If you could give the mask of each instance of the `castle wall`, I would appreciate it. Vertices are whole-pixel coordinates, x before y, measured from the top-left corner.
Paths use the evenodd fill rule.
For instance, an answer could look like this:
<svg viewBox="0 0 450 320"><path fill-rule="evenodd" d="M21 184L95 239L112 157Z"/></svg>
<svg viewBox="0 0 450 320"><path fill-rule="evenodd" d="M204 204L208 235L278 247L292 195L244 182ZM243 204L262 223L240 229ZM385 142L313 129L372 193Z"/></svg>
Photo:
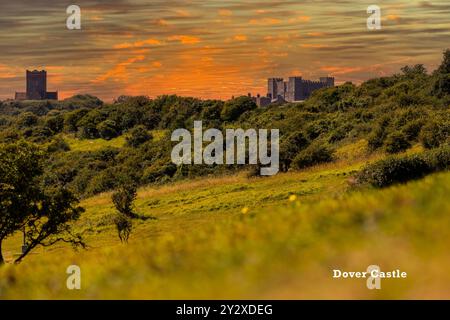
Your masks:
<svg viewBox="0 0 450 320"><path fill-rule="evenodd" d="M283 93L277 95L283 97L286 101L290 102L301 101L308 99L312 94L316 90L323 88L330 87L334 87L334 78L330 77L323 77L318 81L305 80L301 77L289 77L288 81L286 82L279 78L275 79L274 78L268 79L269 87L272 90L269 90L268 95L273 101L276 97L273 95L275 91L274 86L275 80L279 81L283 81L284 87ZM281 87L278 84L276 87L277 88Z"/></svg>

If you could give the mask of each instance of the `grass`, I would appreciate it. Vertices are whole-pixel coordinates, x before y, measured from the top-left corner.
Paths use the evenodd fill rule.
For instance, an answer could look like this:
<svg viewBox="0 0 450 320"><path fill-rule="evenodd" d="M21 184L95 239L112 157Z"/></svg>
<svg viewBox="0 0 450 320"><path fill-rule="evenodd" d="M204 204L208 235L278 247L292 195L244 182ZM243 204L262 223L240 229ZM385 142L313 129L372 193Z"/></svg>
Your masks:
<svg viewBox="0 0 450 320"><path fill-rule="evenodd" d="M82 201L86 211L75 227L84 233L90 249L76 252L69 247L60 246L38 251L18 266L8 265L0 269L0 298L121 299L205 299L352 298L404 298L450 298L449 275L450 259L447 246L450 240L450 204L447 199L450 189L450 173L435 174L418 181L381 190L349 188L348 180L371 157L353 161L345 160L312 168L301 172L291 172L266 178L247 178L245 174L180 182L160 187L149 187L139 190L136 211L142 214L155 216L159 220L137 221L128 245L120 245L111 218L114 210L108 193ZM369 291L361 279L332 279L332 270L364 271L371 264L380 265L383 270L400 269L408 273L408 279L382 279L382 290ZM66 268L72 264L80 265L82 272L82 291L66 290ZM5 243L7 259L20 249L20 234ZM244 215L243 207L250 209Z"/></svg>
<svg viewBox="0 0 450 320"><path fill-rule="evenodd" d="M127 134L124 134L110 140L98 139L78 139L73 135L69 134L65 134L61 136L69 145L71 151L79 151L83 152L92 151L96 151L110 147L121 148L125 145ZM155 141L157 141L162 138L165 133L165 130L153 130L151 132Z"/></svg>

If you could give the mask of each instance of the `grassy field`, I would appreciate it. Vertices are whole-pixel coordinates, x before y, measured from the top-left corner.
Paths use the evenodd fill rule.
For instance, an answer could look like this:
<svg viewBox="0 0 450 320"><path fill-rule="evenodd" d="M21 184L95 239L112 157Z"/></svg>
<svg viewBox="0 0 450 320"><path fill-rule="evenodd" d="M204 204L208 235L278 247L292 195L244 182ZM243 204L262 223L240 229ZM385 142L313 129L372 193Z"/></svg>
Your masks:
<svg viewBox="0 0 450 320"><path fill-rule="evenodd" d="M351 186L352 175L365 163L383 155L373 155L368 159L364 152L365 141L338 149L339 161L300 172L291 172L267 178L247 178L245 174L180 182L160 187L149 187L139 190L136 212L158 218L137 223L127 245L119 243L112 220L114 210L108 193L82 201L86 211L75 227L84 233L89 250L73 251L70 247L60 246L38 251L25 259L20 265L6 265L0 269L0 298L9 299L17 298L138 299L254 298L258 299L305 298L378 298L450 298L450 258L447 247L450 240L450 205L447 199L450 192L450 173L435 174L420 180L382 190L355 188ZM408 279L382 279L382 290L367 290L364 279L332 279L332 270L363 271L371 264L377 264L385 271L400 269L408 273ZM66 287L66 268L73 264L80 265L82 272L82 290L69 291ZM20 234L5 243L7 260L20 249ZM349 154L358 154L357 159L350 159Z"/></svg>
<svg viewBox="0 0 450 320"><path fill-rule="evenodd" d="M112 147L119 148L123 147L125 143L128 136L126 133L110 140L98 139L79 139L74 136L75 135L67 134L60 135L69 145L71 151L79 151L83 152L90 151L96 151L104 149L108 147ZM151 132L155 141L157 141L165 134L165 130L152 130Z"/></svg>

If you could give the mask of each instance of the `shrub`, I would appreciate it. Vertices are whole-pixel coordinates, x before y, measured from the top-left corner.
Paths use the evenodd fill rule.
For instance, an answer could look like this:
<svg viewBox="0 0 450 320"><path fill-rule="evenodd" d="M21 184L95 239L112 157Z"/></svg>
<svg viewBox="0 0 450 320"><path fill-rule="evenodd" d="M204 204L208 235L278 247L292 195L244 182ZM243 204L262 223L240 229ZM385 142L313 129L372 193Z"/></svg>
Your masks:
<svg viewBox="0 0 450 320"><path fill-rule="evenodd" d="M292 161L299 152L307 147L310 143L303 132L299 131L292 134L282 141L280 145L280 159L281 171L286 172L289 168L292 162Z"/></svg>
<svg viewBox="0 0 450 320"><path fill-rule="evenodd" d="M37 124L39 119L36 115L30 112L26 112L24 113L23 113L18 117L17 122L18 126L23 128L25 127L29 127L33 126Z"/></svg>
<svg viewBox="0 0 450 320"><path fill-rule="evenodd" d="M411 147L411 145L407 138L405 134L401 132L394 132L389 135L386 140L385 144L386 152L390 154L393 154L405 151L406 150Z"/></svg>
<svg viewBox="0 0 450 320"><path fill-rule="evenodd" d="M404 126L402 130L406 136L409 142L410 141L416 140L424 124L424 121L422 120L414 120Z"/></svg>
<svg viewBox="0 0 450 320"><path fill-rule="evenodd" d="M444 171L449 169L450 167L450 146L446 146L440 148L429 151L425 156L426 161L427 161L431 168L435 171Z"/></svg>
<svg viewBox="0 0 450 320"><path fill-rule="evenodd" d="M105 139L106 140L110 140L118 136L119 134L119 130L117 129L116 122L111 120L106 120L98 124L96 128L101 138Z"/></svg>
<svg viewBox="0 0 450 320"><path fill-rule="evenodd" d="M60 151L70 151L70 147L69 145L63 138L59 137L54 140L48 145L47 150L48 152L52 153Z"/></svg>
<svg viewBox="0 0 450 320"><path fill-rule="evenodd" d="M242 114L246 112L254 109L257 107L254 101L250 97L242 96L235 99L230 100L225 103L223 108L221 112L221 116L222 120L227 121L233 121L238 119Z"/></svg>
<svg viewBox="0 0 450 320"><path fill-rule="evenodd" d="M420 133L420 140L422 144L425 148L430 149L438 147L449 139L450 133L450 126L442 123L433 122L428 124L423 127Z"/></svg>
<svg viewBox="0 0 450 320"><path fill-rule="evenodd" d="M153 136L148 132L144 126L138 126L134 128L130 131L130 136L126 138L126 142L127 146L131 147L136 148L146 142L153 139Z"/></svg>
<svg viewBox="0 0 450 320"><path fill-rule="evenodd" d="M357 178L360 183L367 183L380 188L389 186L396 183L403 183L412 180L421 178L428 174L439 171L448 170L450 162L450 147L447 146L442 148L414 155L406 156L391 156L387 158L368 165L357 175Z"/></svg>
<svg viewBox="0 0 450 320"><path fill-rule="evenodd" d="M319 164L333 161L333 151L329 147L316 143L311 145L304 150L299 153L293 160L293 166L298 169L301 169L307 167L313 166Z"/></svg>

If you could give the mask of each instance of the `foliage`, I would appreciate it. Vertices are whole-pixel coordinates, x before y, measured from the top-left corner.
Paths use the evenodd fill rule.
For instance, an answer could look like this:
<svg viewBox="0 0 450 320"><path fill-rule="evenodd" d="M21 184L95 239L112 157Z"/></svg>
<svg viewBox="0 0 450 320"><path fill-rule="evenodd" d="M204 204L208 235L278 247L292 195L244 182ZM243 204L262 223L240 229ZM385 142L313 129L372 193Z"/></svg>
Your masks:
<svg viewBox="0 0 450 320"><path fill-rule="evenodd" d="M225 121L234 121L238 119L241 115L248 111L255 109L257 107L254 101L250 97L242 96L237 98L230 100L225 103L221 112L221 119Z"/></svg>
<svg viewBox="0 0 450 320"><path fill-rule="evenodd" d="M389 186L395 183L403 183L415 179L421 178L424 176L433 172L447 170L450 165L450 147L447 146L440 149L425 152L421 154L408 155L404 156L392 156L368 165L358 174L358 180L362 183L368 183L379 188Z"/></svg>
<svg viewBox="0 0 450 320"><path fill-rule="evenodd" d="M132 230L132 219L137 219L146 220L153 217L146 217L135 213L133 208L133 204L136 199L137 194L137 190L136 185L131 182L123 182L119 187L112 195L112 201L118 213L114 221L118 232L119 239L123 242L127 242Z"/></svg>
<svg viewBox="0 0 450 320"><path fill-rule="evenodd" d="M318 143L313 143L304 150L297 154L293 160L294 168L300 169L312 166L319 164L333 161L333 152L330 148L325 145Z"/></svg>
<svg viewBox="0 0 450 320"><path fill-rule="evenodd" d="M19 262L27 255L38 246L49 246L61 241L70 243L76 246L84 246L81 236L72 232L70 222L77 220L84 209L77 206L78 200L71 192L56 185L48 189L42 184L43 172L43 160L44 154L36 147L23 141L16 144L3 145L0 149L0 188L0 264L4 262L1 249L3 241L8 237L13 235L16 231L24 229L26 233L27 249L14 261Z"/></svg>
<svg viewBox="0 0 450 320"><path fill-rule="evenodd" d="M149 133L148 132L144 126L136 126L130 131L130 135L126 138L126 142L127 146L135 148L139 147L139 146L153 138L151 134Z"/></svg>

